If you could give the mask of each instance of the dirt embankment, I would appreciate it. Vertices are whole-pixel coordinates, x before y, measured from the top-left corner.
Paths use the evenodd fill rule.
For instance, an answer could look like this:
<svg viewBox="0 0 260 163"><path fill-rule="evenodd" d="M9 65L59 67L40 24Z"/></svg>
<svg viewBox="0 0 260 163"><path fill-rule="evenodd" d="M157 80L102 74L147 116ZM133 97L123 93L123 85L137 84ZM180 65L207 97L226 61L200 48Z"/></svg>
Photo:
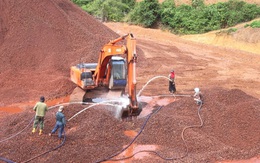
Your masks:
<svg viewBox="0 0 260 163"><path fill-rule="evenodd" d="M0 79L0 91L1 107L12 103L33 101L38 100L40 95L45 95L47 100L70 94L75 87L69 80L69 67L82 61L91 62L96 62L99 49L109 40L130 32L137 38L137 48L138 58L137 71L138 91L152 77L162 75L166 77L171 69L175 69L176 75L176 96L168 96L168 81L164 79L155 80L148 85L141 95L145 95L154 100L155 105L151 109L158 109L161 104L157 104L153 96L158 96L162 99L170 98L170 103L164 105L162 109L151 117L137 140L120 157L130 156L142 149L151 149L164 157L172 157L175 162L215 162L225 160L232 160L247 159L259 155L259 145L260 141L259 132L260 121L259 116L260 80L259 55L242 50L220 47L189 41L169 33L158 30L141 28L120 23L109 23L103 24L97 21L67 0L49 0L33 2L26 0L17 2L0 0L1 27L0 32ZM42 155L41 154L60 145L57 136L49 137L48 133L52 128L55 122L54 116L57 108L53 108L46 113L44 135L31 134L31 126L30 122L34 116L31 106L26 106L19 113L13 114L1 111L0 122L0 141L1 145L0 156L17 162L21 162L31 159L36 162L96 162L117 153L129 144L141 129L146 117L140 118L131 122L123 122L116 119L102 106L97 107L87 110L67 123L65 144L61 148ZM143 152L142 157L137 155L125 161L146 163L155 162L166 162L162 158L148 152ZM196 104L191 96L195 87L200 87L205 99L202 110ZM64 113L68 119L87 106L85 105L66 105ZM144 107L150 105L143 102ZM125 133L134 133L132 136Z"/></svg>
<svg viewBox="0 0 260 163"><path fill-rule="evenodd" d="M71 93L75 86L69 80L69 68L73 65L82 62L95 62L100 48L111 39L119 36L89 15L81 10L71 2L66 0L51 0L37 1L33 2L29 0L21 1L10 1L0 0L0 23L0 79L0 97L1 101L0 106L8 105L14 103L36 100L43 94L48 99L50 99L67 95Z"/></svg>
<svg viewBox="0 0 260 163"><path fill-rule="evenodd" d="M240 50L254 53L260 55L260 28L255 28L245 27L246 24L249 24L254 21L259 21L260 19L256 19L249 22L240 24L233 27L231 27L237 29L237 31L236 32L228 33L227 32L228 29L224 29L207 33L206 34L194 35L188 35L181 37L183 38L197 42L222 47L233 49L237 49Z"/></svg>

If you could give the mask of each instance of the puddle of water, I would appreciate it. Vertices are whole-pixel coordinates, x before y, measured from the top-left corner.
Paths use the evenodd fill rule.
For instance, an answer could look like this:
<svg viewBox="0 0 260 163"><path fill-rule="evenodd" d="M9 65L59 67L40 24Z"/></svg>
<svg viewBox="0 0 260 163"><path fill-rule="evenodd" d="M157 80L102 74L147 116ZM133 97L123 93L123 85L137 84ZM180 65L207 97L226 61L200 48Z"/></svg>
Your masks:
<svg viewBox="0 0 260 163"><path fill-rule="evenodd" d="M13 106L15 107L2 107L1 106L0 111L11 113L17 113L22 111L24 109L17 107Z"/></svg>
<svg viewBox="0 0 260 163"><path fill-rule="evenodd" d="M160 99L157 100L157 104L163 106L167 105L175 101L175 98L174 97L168 98L170 97L166 98Z"/></svg>
<svg viewBox="0 0 260 163"><path fill-rule="evenodd" d="M0 107L0 111L10 113L17 113L21 112L26 109L29 108L33 108L34 104L35 106L36 101L31 101L29 102L19 103L13 104L8 106ZM49 106L53 106L58 104L63 103L69 102L70 97L68 96L64 97L63 97L47 101L46 102L47 105Z"/></svg>
<svg viewBox="0 0 260 163"><path fill-rule="evenodd" d="M70 96L64 96L66 97L57 98L52 100L46 101L46 103L48 106L52 106L63 103L68 103L70 100Z"/></svg>
<svg viewBox="0 0 260 163"><path fill-rule="evenodd" d="M122 157L126 157L131 156L135 153L139 151L148 150L154 151L158 148L157 147L156 145L142 145L132 144L129 148L120 155L119 154L118 158ZM151 155L147 152L142 152L137 154L132 158L137 159L145 159L145 157L150 157Z"/></svg>
<svg viewBox="0 0 260 163"><path fill-rule="evenodd" d="M150 97L144 96L140 96L139 98L139 102L144 102L148 104L146 106L142 108L142 111L138 117L138 118L142 118L150 114L155 109L154 106L158 105L163 106L167 105L175 101L176 100L174 96L166 96L168 97L160 96L156 96Z"/></svg>
<svg viewBox="0 0 260 163"><path fill-rule="evenodd" d="M122 158L131 156L137 152L139 151L146 150L156 150L158 147L155 145L138 145L134 143L132 145L128 147L125 151L115 158ZM108 161L105 163L112 163L116 162L125 163L131 163L133 159L145 159L145 157L149 157L152 156L148 153L146 152L142 152L135 155L135 156L129 159L120 161ZM124 131L124 133L125 135L130 137L133 138L137 135L137 132L133 130L126 130L128 131ZM127 146L122 147L124 148Z"/></svg>
<svg viewBox="0 0 260 163"><path fill-rule="evenodd" d="M137 134L137 132L132 130L126 130L128 131L124 131L124 134L129 137L134 138Z"/></svg>

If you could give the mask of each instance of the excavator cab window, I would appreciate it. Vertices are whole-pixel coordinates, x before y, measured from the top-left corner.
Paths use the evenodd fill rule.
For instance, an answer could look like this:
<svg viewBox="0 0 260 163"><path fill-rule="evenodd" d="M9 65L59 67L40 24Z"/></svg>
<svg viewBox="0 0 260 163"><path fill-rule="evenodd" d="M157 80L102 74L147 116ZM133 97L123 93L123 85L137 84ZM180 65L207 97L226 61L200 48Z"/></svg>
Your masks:
<svg viewBox="0 0 260 163"><path fill-rule="evenodd" d="M92 79L92 73L90 72L82 72L81 75L81 80L87 79L88 78Z"/></svg>
<svg viewBox="0 0 260 163"><path fill-rule="evenodd" d="M126 67L125 60L123 58L119 57L112 57L111 66L112 64L112 70L113 78L117 80L125 80L126 78Z"/></svg>
<svg viewBox="0 0 260 163"><path fill-rule="evenodd" d="M113 78L117 80L123 79L124 81L126 78L126 72L124 62L123 64L118 62L115 62L113 65Z"/></svg>
<svg viewBox="0 0 260 163"><path fill-rule="evenodd" d="M110 85L109 88L112 89L121 89L125 88L127 82L126 79L127 74L126 67L126 63L124 59L114 58L112 56L112 59L110 63L111 65L112 70L111 71Z"/></svg>

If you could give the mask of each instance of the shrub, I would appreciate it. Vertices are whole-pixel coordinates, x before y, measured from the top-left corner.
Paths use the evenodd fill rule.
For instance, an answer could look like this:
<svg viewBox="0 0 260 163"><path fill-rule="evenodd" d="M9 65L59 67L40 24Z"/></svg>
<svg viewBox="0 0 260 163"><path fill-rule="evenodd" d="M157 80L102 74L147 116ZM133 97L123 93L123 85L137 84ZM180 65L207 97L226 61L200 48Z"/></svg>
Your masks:
<svg viewBox="0 0 260 163"><path fill-rule="evenodd" d="M137 3L136 5L130 14L129 18L132 23L140 25L144 27L151 27L156 24L158 19L159 19L159 4L158 0L144 0L142 1Z"/></svg>
<svg viewBox="0 0 260 163"><path fill-rule="evenodd" d="M250 25L250 27L255 28L260 28L260 20L256 20L258 21L253 21Z"/></svg>

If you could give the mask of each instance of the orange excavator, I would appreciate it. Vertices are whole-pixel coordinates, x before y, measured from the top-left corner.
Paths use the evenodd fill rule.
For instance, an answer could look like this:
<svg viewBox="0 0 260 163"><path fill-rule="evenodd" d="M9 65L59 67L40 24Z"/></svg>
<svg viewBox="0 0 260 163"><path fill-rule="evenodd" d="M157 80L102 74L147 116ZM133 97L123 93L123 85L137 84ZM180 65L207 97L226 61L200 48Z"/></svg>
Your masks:
<svg viewBox="0 0 260 163"><path fill-rule="evenodd" d="M83 101L89 101L86 99L100 99L101 96L107 99L112 99L110 98L118 99L124 96L127 100L126 105L117 111L117 117L127 117L138 116L142 109L140 104L138 103L136 95L136 65L137 61L136 46L136 40L131 33L113 40L108 43L104 45L100 52L99 56L98 63L81 63L71 67L70 72L70 80L86 92L84 96ZM94 97L89 98L92 93L99 97L92 98ZM122 41L126 40L126 44L119 44L119 42L124 42ZM127 95L125 89L127 86ZM102 90L100 94L100 89ZM106 94L106 96L103 95Z"/></svg>

